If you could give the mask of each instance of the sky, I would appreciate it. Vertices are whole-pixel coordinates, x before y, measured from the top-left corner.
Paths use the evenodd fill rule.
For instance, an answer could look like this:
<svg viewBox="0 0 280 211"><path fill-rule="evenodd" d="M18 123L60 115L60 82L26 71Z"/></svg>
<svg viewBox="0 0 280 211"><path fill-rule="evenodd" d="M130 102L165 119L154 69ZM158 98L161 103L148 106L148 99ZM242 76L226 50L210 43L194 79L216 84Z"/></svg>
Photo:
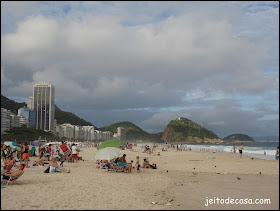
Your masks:
<svg viewBox="0 0 280 211"><path fill-rule="evenodd" d="M73 113L98 127L124 121L130 121L150 133L162 132L170 121L180 117L185 117L212 131L221 138L237 133L253 136L279 136L279 1L208 1L204 2L194 1L84 1L43 1L17 1L1 1L1 94L17 102L27 102L27 98L32 96L33 84L42 81L49 82L55 86L55 103L60 109Z"/></svg>

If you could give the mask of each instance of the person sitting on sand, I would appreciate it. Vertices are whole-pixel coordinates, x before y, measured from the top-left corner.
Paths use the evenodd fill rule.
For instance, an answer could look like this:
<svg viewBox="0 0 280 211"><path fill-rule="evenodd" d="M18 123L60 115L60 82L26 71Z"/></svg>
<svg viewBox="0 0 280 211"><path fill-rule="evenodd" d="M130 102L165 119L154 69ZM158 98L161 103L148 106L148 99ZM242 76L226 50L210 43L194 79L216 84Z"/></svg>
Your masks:
<svg viewBox="0 0 280 211"><path fill-rule="evenodd" d="M127 167L126 156L126 154L123 154L123 156L119 158L119 160L118 165L123 167Z"/></svg>
<svg viewBox="0 0 280 211"><path fill-rule="evenodd" d="M103 164L102 167L106 167L105 168L107 167L110 168L110 164L108 160L103 159L102 161L101 159L101 164Z"/></svg>
<svg viewBox="0 0 280 211"><path fill-rule="evenodd" d="M12 167L16 164L14 158L13 160L11 155L8 155L6 161L4 162L5 164L5 169L8 170L12 169Z"/></svg>
<svg viewBox="0 0 280 211"><path fill-rule="evenodd" d="M150 168L150 165L148 160L146 159L145 158L142 166L144 168Z"/></svg>
<svg viewBox="0 0 280 211"><path fill-rule="evenodd" d="M44 161L42 156L40 154L38 160L37 159L33 165L34 166L44 166Z"/></svg>
<svg viewBox="0 0 280 211"><path fill-rule="evenodd" d="M72 154L70 154L66 156L67 163L68 162L72 163Z"/></svg>
<svg viewBox="0 0 280 211"><path fill-rule="evenodd" d="M143 166L141 167L145 168L149 168L156 169L157 168L156 165L157 164L151 165L147 159L144 159Z"/></svg>
<svg viewBox="0 0 280 211"><path fill-rule="evenodd" d="M1 176L1 183L2 181L3 180L10 180L11 177L19 177L21 174L24 168L24 164L19 164L18 169L19 170L10 171L6 172L2 175Z"/></svg>
<svg viewBox="0 0 280 211"><path fill-rule="evenodd" d="M77 155L78 160L86 161L82 158L82 157Z"/></svg>
<svg viewBox="0 0 280 211"><path fill-rule="evenodd" d="M70 173L70 170L67 171L65 168L62 168L58 167L57 160L59 158L52 158L49 164L50 170L51 173L51 168L54 167L54 172L57 172Z"/></svg>
<svg viewBox="0 0 280 211"><path fill-rule="evenodd" d="M132 163L133 165L133 160L131 160L131 163L127 163L127 167L124 169L129 171L127 172L130 173L131 173Z"/></svg>

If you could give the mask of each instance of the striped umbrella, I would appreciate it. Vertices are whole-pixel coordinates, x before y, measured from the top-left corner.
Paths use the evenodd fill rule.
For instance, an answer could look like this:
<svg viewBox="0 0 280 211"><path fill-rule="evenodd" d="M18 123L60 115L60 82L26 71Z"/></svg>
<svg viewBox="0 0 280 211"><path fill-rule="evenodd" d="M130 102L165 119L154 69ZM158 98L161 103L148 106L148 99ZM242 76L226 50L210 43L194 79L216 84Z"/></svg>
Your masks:
<svg viewBox="0 0 280 211"><path fill-rule="evenodd" d="M9 141L4 142L5 145L11 147L13 149L15 149L19 151L20 150L21 150L20 146L15 142Z"/></svg>

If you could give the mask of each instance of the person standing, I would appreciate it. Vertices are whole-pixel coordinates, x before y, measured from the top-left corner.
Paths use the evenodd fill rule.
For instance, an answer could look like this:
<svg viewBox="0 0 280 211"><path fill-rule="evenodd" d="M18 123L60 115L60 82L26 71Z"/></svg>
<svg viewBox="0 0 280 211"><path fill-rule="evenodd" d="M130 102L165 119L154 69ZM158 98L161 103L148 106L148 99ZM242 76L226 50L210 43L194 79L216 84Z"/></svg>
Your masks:
<svg viewBox="0 0 280 211"><path fill-rule="evenodd" d="M19 159L19 161L22 161L22 156L24 148L22 143L20 142L18 142L19 147L20 145L21 150L18 151Z"/></svg>
<svg viewBox="0 0 280 211"><path fill-rule="evenodd" d="M135 166L137 170L137 172L140 172L140 165L139 156L136 157L136 162Z"/></svg>
<svg viewBox="0 0 280 211"><path fill-rule="evenodd" d="M240 158L242 158L242 154L244 147L243 148L243 143L242 143L239 148Z"/></svg>
<svg viewBox="0 0 280 211"><path fill-rule="evenodd" d="M27 142L25 141L23 148L22 161L23 159L25 166L26 164L26 168L29 168L28 164L29 156L29 146Z"/></svg>
<svg viewBox="0 0 280 211"><path fill-rule="evenodd" d="M6 154L7 150L7 146L4 144L2 144L1 147L1 157L4 163L6 160L6 156L7 152Z"/></svg>
<svg viewBox="0 0 280 211"><path fill-rule="evenodd" d="M75 143L73 144L72 145L72 160L73 164L75 159L77 163L78 161L78 152L80 151L77 147Z"/></svg>
<svg viewBox="0 0 280 211"><path fill-rule="evenodd" d="M48 161L50 161L50 151L49 147L46 147L45 154L46 158L47 156Z"/></svg>
<svg viewBox="0 0 280 211"><path fill-rule="evenodd" d="M277 161L279 158L279 145L277 148L276 154L275 155Z"/></svg>
<svg viewBox="0 0 280 211"><path fill-rule="evenodd" d="M235 146L235 144L233 144L233 152L236 153Z"/></svg>

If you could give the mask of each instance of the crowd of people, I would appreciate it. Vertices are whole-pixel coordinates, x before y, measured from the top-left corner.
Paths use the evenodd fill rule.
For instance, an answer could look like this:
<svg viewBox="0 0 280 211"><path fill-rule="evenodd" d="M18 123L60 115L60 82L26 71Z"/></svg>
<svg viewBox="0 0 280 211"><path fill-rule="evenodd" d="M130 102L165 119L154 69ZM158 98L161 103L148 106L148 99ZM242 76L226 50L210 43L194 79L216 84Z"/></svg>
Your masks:
<svg viewBox="0 0 280 211"><path fill-rule="evenodd" d="M1 158L4 164L3 169L6 171L1 174L2 178L8 178L13 175L18 175L23 168L24 167L29 168L30 156L38 156L38 159L34 162L32 166L37 166L42 167L46 165L48 167L43 171L46 173L60 172L65 173L70 173L70 170L63 168L63 162L73 163L77 163L84 160L79 154L81 151L79 147L74 143L65 143L62 141L61 145L57 145L55 146L51 144L47 145L38 145L38 153L36 153L35 146L30 145L26 142L18 142L19 149L15 150L9 146L7 146L4 144L1 145ZM142 163L140 163L140 157L136 155L136 163L132 159L129 163L127 160L126 154L122 154L124 155L110 160L101 159L96 161L96 163L100 164L100 168L113 169L115 165L124 172L132 173L132 169L136 169L139 173L141 168L157 169L156 163L150 164L148 158L144 157ZM163 152L170 148L179 151L188 150L187 144L166 144L168 143L162 145L158 144L147 144L143 146L142 145L143 151L141 152L151 154L157 149L155 148L161 148ZM126 143L128 144L121 146L120 145L120 149L128 149L132 150L133 144ZM244 147L242 143L239 148L240 159L242 157ZM90 145L86 145L86 147L97 147L99 143L93 143ZM278 146L275 156L277 161L279 158L279 148ZM62 144L66 146L68 150L66 152L61 148ZM233 145L233 152L236 153L235 145ZM21 162L17 167L16 162ZM157 155L161 155L159 151Z"/></svg>
<svg viewBox="0 0 280 211"><path fill-rule="evenodd" d="M13 168L18 170L22 163L26 168L30 168L30 163L29 165L30 160L30 156L34 156L39 157L31 166L37 166L42 167L47 165L48 172L61 172L70 173L70 170L66 170L65 168L62 168L65 161L72 163L76 162L76 163L80 160L85 161L79 154L80 150L75 143L71 144L67 143L68 151L67 153L63 152L60 146L53 146L52 144L46 145L38 144L38 153L36 153L35 146L32 146L32 144L17 142L18 146L16 149L4 144L1 144L1 158L4 165L1 175L2 177L6 171L10 172ZM58 167L58 162L60 162L60 167ZM21 164L16 165L17 161ZM61 144L64 144L63 140ZM43 172L47 172L46 170Z"/></svg>

